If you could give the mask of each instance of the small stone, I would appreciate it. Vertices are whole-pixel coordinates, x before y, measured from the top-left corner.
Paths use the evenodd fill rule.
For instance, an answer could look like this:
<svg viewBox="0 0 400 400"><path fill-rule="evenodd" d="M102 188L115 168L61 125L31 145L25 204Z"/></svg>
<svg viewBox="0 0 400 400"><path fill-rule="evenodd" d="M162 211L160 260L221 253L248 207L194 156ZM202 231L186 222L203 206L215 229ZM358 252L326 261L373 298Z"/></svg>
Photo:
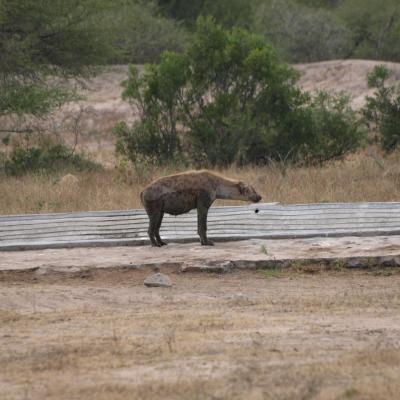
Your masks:
<svg viewBox="0 0 400 400"><path fill-rule="evenodd" d="M59 182L59 186L66 187L64 186L70 187L74 186L75 187L79 186L80 180L75 175L68 173L70 174L67 174L62 177Z"/></svg>
<svg viewBox="0 0 400 400"><path fill-rule="evenodd" d="M147 277L144 281L144 285L148 287L171 287L172 283L169 277L161 273L157 273Z"/></svg>
<svg viewBox="0 0 400 400"><path fill-rule="evenodd" d="M241 293L236 293L238 294L234 294L228 297L229 301L229 305L234 306L242 306L253 305L254 303L250 298L245 295Z"/></svg>
<svg viewBox="0 0 400 400"><path fill-rule="evenodd" d="M393 256L382 256L384 257L380 257L377 263L378 264L383 267L398 267L399 265L400 260L399 257Z"/></svg>

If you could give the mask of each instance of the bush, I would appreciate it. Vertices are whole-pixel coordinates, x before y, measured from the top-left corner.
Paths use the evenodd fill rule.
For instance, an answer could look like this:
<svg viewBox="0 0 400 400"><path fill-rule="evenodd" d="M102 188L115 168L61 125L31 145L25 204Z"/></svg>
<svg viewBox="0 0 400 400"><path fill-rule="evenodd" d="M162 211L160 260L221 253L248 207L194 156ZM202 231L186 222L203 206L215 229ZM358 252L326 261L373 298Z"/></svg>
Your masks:
<svg viewBox="0 0 400 400"><path fill-rule="evenodd" d="M390 76L390 72L384 65L374 67L376 68L368 75L368 84L370 88L375 88L376 90L373 97L366 97L366 105L363 110L365 118L368 124L374 126L380 132L381 136L380 140L382 148L389 152L393 150L400 144L400 86L387 86L386 81Z"/></svg>
<svg viewBox="0 0 400 400"><path fill-rule="evenodd" d="M321 91L310 100L308 111L310 114L311 122L310 126L312 127L314 140L312 144L313 148L306 151L303 158L311 157L310 162L316 162L321 163L325 161L342 158L345 155L358 149L364 138L366 133L362 128L362 122L350 106L349 97L344 94L338 94L334 95Z"/></svg>
<svg viewBox="0 0 400 400"><path fill-rule="evenodd" d="M50 142L37 146L25 148L19 145L13 149L8 157L4 157L4 172L9 175L19 176L28 173L35 173L52 172L65 170L76 171L93 171L101 169L100 165L92 161L81 155L72 153L70 149L61 144L56 144Z"/></svg>
<svg viewBox="0 0 400 400"><path fill-rule="evenodd" d="M225 166L234 162L242 164L267 162L271 159L285 158L296 161L302 156L309 162L340 157L358 146L361 136L355 115L351 111L346 97L321 94L314 99L294 86L298 75L285 64L280 62L274 50L259 37L239 28L227 31L209 19L200 18L192 41L183 54L164 52L159 65L149 65L141 76L135 67L131 67L129 78L124 84L123 96L138 108L142 117L131 129L124 123L119 124L116 130L118 136L117 151L135 162L141 158L164 164L175 159L185 159L197 165Z"/></svg>

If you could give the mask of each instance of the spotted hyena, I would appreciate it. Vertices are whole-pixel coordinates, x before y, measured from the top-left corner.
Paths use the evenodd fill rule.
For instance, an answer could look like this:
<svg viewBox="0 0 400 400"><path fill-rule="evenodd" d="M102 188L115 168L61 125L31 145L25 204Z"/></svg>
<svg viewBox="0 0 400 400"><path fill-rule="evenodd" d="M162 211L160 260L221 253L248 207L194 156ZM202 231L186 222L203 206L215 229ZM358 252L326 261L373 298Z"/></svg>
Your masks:
<svg viewBox="0 0 400 400"><path fill-rule="evenodd" d="M148 233L152 246L162 246L166 244L161 238L159 232L164 213L175 215L186 213L193 209L197 209L198 217L198 232L200 239L202 245L214 245L206 236L207 226L207 216L209 207L211 206L215 199L226 199L259 202L262 198L251 185L247 185L240 181L226 178L206 170L200 170L171 175L157 179L147 186L140 194L141 201L150 219Z"/></svg>

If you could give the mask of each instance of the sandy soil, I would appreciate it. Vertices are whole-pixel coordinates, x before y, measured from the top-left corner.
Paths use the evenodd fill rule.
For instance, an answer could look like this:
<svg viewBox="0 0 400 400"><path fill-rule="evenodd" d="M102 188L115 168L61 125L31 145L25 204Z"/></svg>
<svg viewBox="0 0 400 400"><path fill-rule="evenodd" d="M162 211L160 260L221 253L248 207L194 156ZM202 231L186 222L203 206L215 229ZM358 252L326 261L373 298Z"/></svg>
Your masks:
<svg viewBox="0 0 400 400"><path fill-rule="evenodd" d="M387 268L364 271L316 270L312 273L290 270L238 271L228 274L192 273L168 273L175 285L171 288L145 288L142 281L149 272L130 269L123 270L97 269L90 274L68 275L36 275L23 272L0 275L0 390L2 399L283 399L397 399L400 388L400 270Z"/></svg>

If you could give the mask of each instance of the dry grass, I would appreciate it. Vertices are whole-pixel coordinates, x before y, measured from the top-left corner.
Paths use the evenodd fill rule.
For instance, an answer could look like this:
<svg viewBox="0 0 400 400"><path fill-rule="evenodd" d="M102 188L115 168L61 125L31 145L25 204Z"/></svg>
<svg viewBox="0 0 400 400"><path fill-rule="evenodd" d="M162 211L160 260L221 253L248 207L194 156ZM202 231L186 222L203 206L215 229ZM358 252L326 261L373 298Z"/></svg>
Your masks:
<svg viewBox="0 0 400 400"><path fill-rule="evenodd" d="M285 168L280 165L266 167L238 168L232 167L219 172L230 177L241 179L254 185L262 195L265 202L297 203L330 202L386 201L398 201L400 197L400 170L399 166L400 153L396 153L384 160L371 157L365 154L360 154L350 157L346 161L330 163L322 167ZM110 210L140 208L139 193L145 185L158 176L169 174L181 170L175 167L160 169L154 169L136 172L116 169L95 173L87 173L77 174L80 181L78 185L60 185L60 176L28 176L17 178L2 176L0 182L0 214L38 213L88 210ZM230 201L221 204L236 204Z"/></svg>
<svg viewBox="0 0 400 400"><path fill-rule="evenodd" d="M61 187L57 184L61 176L12 178L0 175L0 214L32 213L91 210L126 209L141 207L138 194L144 185L157 176L177 172L178 168L157 169L133 174L113 170L115 163L115 138L112 132L115 125L120 119L130 123L138 117L138 113L127 103L121 99L122 88L120 84L126 78L127 66L115 66L108 69L87 83L87 89L81 93L87 97L85 101L65 105L46 120L45 129L52 131L56 122L60 130L58 134L66 144L73 145L75 140L74 129L78 132L79 139L77 148L93 155L94 159L108 168L106 172L93 174L79 174L80 185L76 187ZM395 201L399 199L400 173L399 163L400 154L391 156L382 168L374 159L363 154L359 154L350 158L344 162L336 162L321 168L283 168L279 166L260 168L230 169L219 171L228 176L239 178L252 183L262 194L266 202L292 203L358 201ZM353 96L353 107L358 109L365 103L365 96L371 93L367 86L366 74L379 62L356 60L338 60L326 62L299 65L295 67L303 73L299 85L309 92L318 89L345 91ZM393 82L398 81L400 76L400 64L386 63L393 72ZM9 122L4 117L0 120L6 127Z"/></svg>
<svg viewBox="0 0 400 400"><path fill-rule="evenodd" d="M175 286L170 289L149 289L142 286L145 271L94 271L90 278L59 276L36 276L35 280L24 280L20 275L1 281L0 342L0 380L2 399L211 399L375 399L397 399L400 388L398 377L400 361L399 343L400 323L399 270L393 269L390 277L377 276L367 272L317 272L312 275L284 270L279 277L269 279L259 272L237 272L227 275L197 274L171 274Z"/></svg>

